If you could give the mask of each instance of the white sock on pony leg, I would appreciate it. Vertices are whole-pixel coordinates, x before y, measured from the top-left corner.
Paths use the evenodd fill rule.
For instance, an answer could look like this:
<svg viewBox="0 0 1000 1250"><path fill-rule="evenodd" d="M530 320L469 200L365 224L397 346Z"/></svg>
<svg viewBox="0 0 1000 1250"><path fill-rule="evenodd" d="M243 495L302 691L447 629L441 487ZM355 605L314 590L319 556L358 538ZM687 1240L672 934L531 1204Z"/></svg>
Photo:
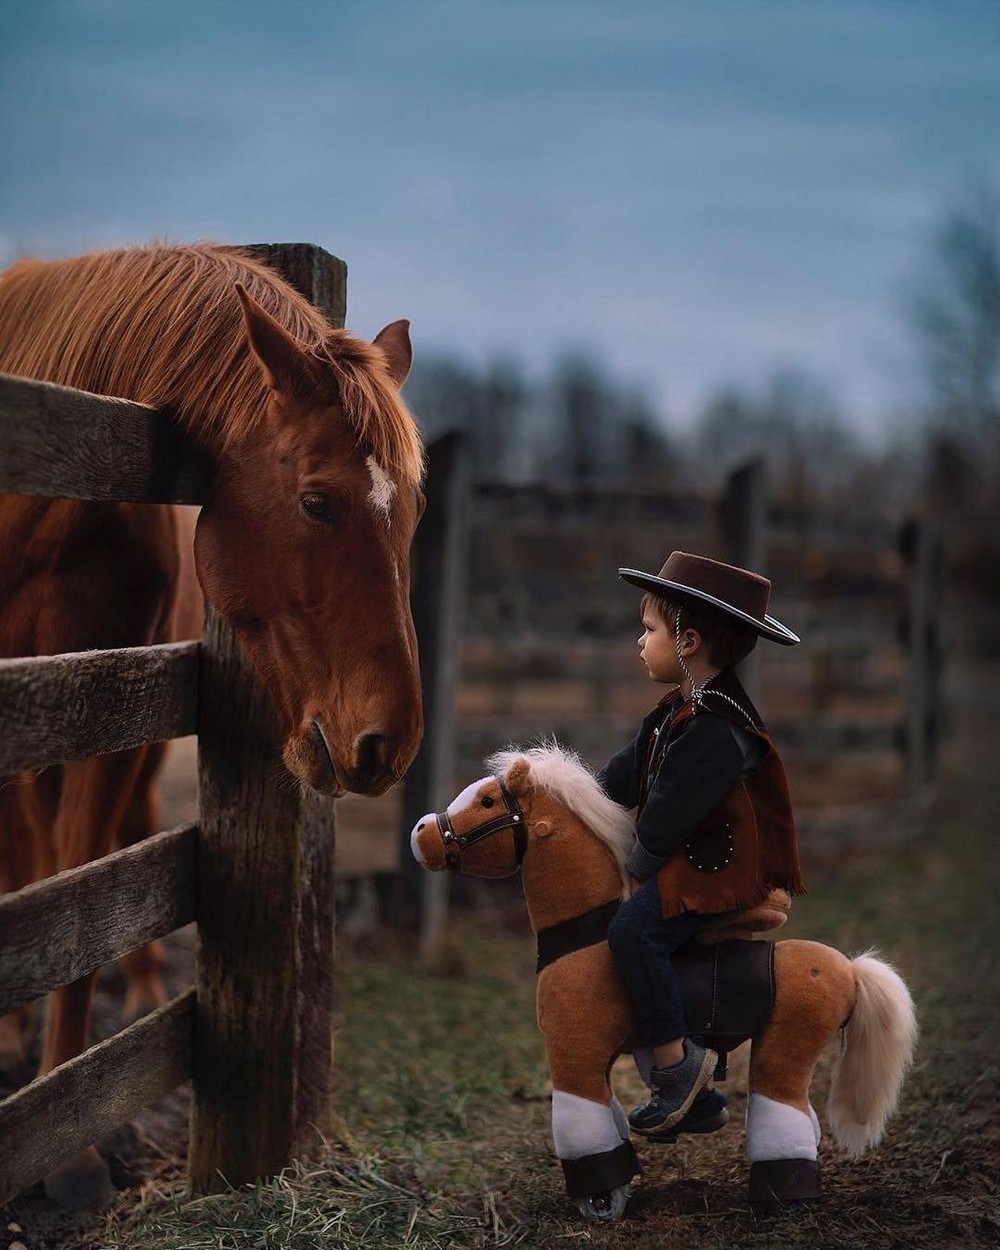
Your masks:
<svg viewBox="0 0 1000 1250"><path fill-rule="evenodd" d="M614 1106L608 1106L559 1090L552 1090L552 1128L555 1153L559 1159L574 1160L616 1149L623 1140Z"/></svg>
<svg viewBox="0 0 1000 1250"><path fill-rule="evenodd" d="M746 1146L751 1163L780 1159L817 1159L818 1125L814 1111L810 1116L795 1108L755 1092L748 1099L746 1123Z"/></svg>

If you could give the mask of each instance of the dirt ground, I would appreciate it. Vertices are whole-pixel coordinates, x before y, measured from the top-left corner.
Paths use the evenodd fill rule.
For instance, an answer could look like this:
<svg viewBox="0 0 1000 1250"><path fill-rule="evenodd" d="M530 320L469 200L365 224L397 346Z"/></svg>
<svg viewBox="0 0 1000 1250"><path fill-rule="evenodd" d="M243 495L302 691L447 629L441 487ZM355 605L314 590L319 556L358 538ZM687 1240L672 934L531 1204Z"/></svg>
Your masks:
<svg viewBox="0 0 1000 1250"><path fill-rule="evenodd" d="M853 953L874 944L898 967L914 991L922 1027L918 1058L883 1146L862 1160L850 1160L823 1140L823 1205L756 1224L745 1210L745 1054L736 1054L726 1088L733 1118L720 1134L642 1152L645 1170L623 1221L608 1227L584 1226L566 1201L548 1135L549 1087L533 1013L532 944L521 908L459 918L446 957L435 969L418 968L407 945L380 931L342 941L343 1024L338 1036L336 1114L330 1154L313 1169L252 1194L231 1196L210 1207L182 1200L187 1097L181 1090L99 1144L123 1193L111 1216L76 1217L55 1210L37 1187L0 1214L0 1250L19 1242L27 1248L154 1250L335 1246L560 1246L582 1242L617 1250L659 1247L913 1247L981 1247L1000 1245L1000 1072L993 1043L1000 1020L997 971L1000 859L993 834L1000 811L992 776L999 723L997 682L957 677L952 691L962 727L949 752L944 785L933 808L853 838L814 838L805 857L811 893L797 901L787 935L816 938ZM94 1022L98 1038L121 1028L122 977L111 967L102 972ZM190 982L195 934L189 929L169 938L171 993ZM398 1198L401 1223L393 1230L372 1216L375 1183ZM615 1069L620 1095L628 1106L642 1091L625 1061ZM820 1064L814 1088L821 1119L832 1053ZM3 1077L3 1093L32 1075L27 1066Z"/></svg>

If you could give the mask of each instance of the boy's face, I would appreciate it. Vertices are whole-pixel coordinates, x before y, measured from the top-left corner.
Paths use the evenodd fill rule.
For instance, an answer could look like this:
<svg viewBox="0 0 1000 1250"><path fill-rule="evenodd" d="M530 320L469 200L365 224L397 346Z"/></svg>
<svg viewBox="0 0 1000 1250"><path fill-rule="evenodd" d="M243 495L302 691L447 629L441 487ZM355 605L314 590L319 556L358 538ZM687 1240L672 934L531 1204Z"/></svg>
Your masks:
<svg viewBox="0 0 1000 1250"><path fill-rule="evenodd" d="M651 679L660 683L679 683L683 676L677 659L676 642L672 628L664 621L653 604L648 604L643 608L641 620L643 631L637 639L641 658Z"/></svg>

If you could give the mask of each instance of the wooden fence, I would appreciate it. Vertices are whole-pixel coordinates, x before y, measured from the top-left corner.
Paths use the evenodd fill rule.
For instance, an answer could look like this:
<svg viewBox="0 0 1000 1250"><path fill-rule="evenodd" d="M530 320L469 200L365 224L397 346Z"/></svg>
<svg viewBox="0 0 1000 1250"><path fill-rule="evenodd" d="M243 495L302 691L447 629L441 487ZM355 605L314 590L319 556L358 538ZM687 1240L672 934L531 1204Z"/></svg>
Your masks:
<svg viewBox="0 0 1000 1250"><path fill-rule="evenodd" d="M939 735L935 718L942 558L939 539L925 522L896 525L767 500L763 466L751 464L733 473L717 497L611 487L477 484L473 498L469 600L458 713L461 730L457 785L477 767L477 759L502 743L552 731L598 765L631 733L651 698L631 645L638 596L615 584L614 567L623 562L655 570L673 546L764 569L775 583L771 612L802 634L803 645L792 649L760 646L753 652L749 683L792 769L797 802L808 808L913 797L931 779Z"/></svg>
<svg viewBox="0 0 1000 1250"><path fill-rule="evenodd" d="M201 642L0 661L0 776L198 733L200 802L199 820L0 898L0 1014L18 1007L194 920L200 938L196 988L0 1102L0 1204L176 1086L194 1077L190 1169L192 1188L204 1191L270 1174L316 1143L324 1125L330 1084L333 989L333 803L287 783L273 710L226 624L209 612ZM0 375L0 492L143 503L201 503L206 497L210 471L190 450L164 415L142 405ZM344 325L347 266L312 245L262 245L251 249L321 308L334 326Z"/></svg>

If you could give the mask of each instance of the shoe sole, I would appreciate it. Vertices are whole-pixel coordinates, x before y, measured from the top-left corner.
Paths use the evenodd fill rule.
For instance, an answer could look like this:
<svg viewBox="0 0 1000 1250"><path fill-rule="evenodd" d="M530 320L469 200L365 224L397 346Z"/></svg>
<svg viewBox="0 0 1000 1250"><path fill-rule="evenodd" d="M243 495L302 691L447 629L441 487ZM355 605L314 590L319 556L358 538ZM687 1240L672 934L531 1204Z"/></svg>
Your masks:
<svg viewBox="0 0 1000 1250"><path fill-rule="evenodd" d="M719 1057L714 1051L706 1049L698 1075L687 1097L679 1109L666 1120L663 1125L656 1129L638 1130L644 1136L648 1138L656 1138L675 1129L685 1117L696 1097L712 1077Z"/></svg>
<svg viewBox="0 0 1000 1250"><path fill-rule="evenodd" d="M720 1130L728 1123L729 1117L728 1109L724 1107L701 1120L696 1120L688 1123L684 1120L665 1132L650 1134L638 1129L632 1129L632 1132L657 1145L674 1144L680 1135L708 1134Z"/></svg>

